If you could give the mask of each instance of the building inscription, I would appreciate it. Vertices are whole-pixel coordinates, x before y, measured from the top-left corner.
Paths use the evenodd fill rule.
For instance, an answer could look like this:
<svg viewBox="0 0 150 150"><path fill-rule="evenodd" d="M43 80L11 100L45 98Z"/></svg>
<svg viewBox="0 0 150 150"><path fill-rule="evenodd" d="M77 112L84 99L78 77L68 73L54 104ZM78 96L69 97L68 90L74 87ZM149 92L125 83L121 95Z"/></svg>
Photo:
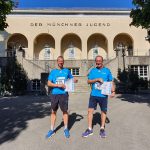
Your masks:
<svg viewBox="0 0 150 150"><path fill-rule="evenodd" d="M77 27L75 26L79 27L83 26L92 27L109 27L110 25L110 23L103 23L99 22L95 23L68 23L60 22L62 23L58 22L53 22L51 23L45 23L47 24L41 23L30 23L30 26L35 27L41 27L46 25L48 27L56 27L54 26L59 27L69 27L67 26L72 27Z"/></svg>

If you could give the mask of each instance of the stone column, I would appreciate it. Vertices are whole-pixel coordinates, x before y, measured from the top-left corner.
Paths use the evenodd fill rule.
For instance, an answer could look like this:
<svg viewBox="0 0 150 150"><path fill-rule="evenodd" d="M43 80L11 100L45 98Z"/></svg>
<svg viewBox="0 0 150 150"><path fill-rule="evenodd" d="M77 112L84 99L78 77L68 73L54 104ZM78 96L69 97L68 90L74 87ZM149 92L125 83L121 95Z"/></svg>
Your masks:
<svg viewBox="0 0 150 150"><path fill-rule="evenodd" d="M87 46L87 40L88 39L84 38L82 40L81 38L82 49L82 53L81 62L81 66L80 71L81 75L85 76L87 74L88 68L88 59Z"/></svg>
<svg viewBox="0 0 150 150"><path fill-rule="evenodd" d="M33 60L34 58L34 40L32 39L30 40L28 40L28 49L25 50L28 50L24 53L27 53L25 55L26 59Z"/></svg>
<svg viewBox="0 0 150 150"><path fill-rule="evenodd" d="M61 45L61 39L57 39L59 38L55 39L55 49L54 56L54 60L56 60L58 56L62 55L61 50L62 50Z"/></svg>
<svg viewBox="0 0 150 150"><path fill-rule="evenodd" d="M113 47L113 39L110 38L108 42L108 50L107 57L108 59L112 59L116 57L116 54Z"/></svg>
<svg viewBox="0 0 150 150"><path fill-rule="evenodd" d="M81 59L83 60L87 60L88 59L87 46L87 40L85 39L81 41L82 45L82 55Z"/></svg>

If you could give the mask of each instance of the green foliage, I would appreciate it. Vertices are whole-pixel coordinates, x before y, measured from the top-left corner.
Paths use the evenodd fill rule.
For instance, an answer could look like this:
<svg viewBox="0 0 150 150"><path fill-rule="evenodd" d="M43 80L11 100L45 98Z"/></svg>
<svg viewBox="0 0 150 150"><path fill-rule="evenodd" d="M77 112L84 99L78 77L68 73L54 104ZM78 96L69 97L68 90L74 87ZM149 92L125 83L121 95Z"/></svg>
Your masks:
<svg viewBox="0 0 150 150"><path fill-rule="evenodd" d="M4 68L3 68L2 72L1 81L2 89L3 91L7 91L11 93L16 94L24 93L26 91L28 78L27 79L27 75L26 73L22 67L15 59L16 58L9 58L7 62L7 66Z"/></svg>
<svg viewBox="0 0 150 150"><path fill-rule="evenodd" d="M11 0L0 0L0 31L2 31L9 26L8 25L6 22L6 14L7 16L10 12L11 14L11 12L13 8L14 6L15 8L15 3Z"/></svg>
<svg viewBox="0 0 150 150"><path fill-rule="evenodd" d="M129 24L134 26L137 27L141 26L142 28L149 29L150 27L150 0L133 0L132 2L135 7L135 8L132 9L130 13L130 17L132 18L132 22Z"/></svg>
<svg viewBox="0 0 150 150"><path fill-rule="evenodd" d="M139 78L138 74L135 72L129 69L128 71L124 70L122 72L119 68L118 73L118 78L119 82L118 86L118 91L120 90L119 87L120 88L124 89L121 91L126 92L134 92L138 91L139 88L146 89L148 89L148 81L141 78Z"/></svg>

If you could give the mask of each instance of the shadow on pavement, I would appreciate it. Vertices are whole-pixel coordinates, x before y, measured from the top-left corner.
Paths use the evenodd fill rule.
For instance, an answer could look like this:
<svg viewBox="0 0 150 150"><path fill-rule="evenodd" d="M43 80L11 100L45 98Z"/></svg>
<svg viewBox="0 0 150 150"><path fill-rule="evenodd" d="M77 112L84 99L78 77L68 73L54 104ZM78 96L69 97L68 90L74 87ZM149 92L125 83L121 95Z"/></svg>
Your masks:
<svg viewBox="0 0 150 150"><path fill-rule="evenodd" d="M131 94L121 94L123 95L119 95L116 97L123 101L127 101L133 103L147 103L150 108L150 94L137 94L139 95Z"/></svg>
<svg viewBox="0 0 150 150"><path fill-rule="evenodd" d="M99 124L100 127L101 123L101 114L98 112L97 112L93 114L93 117L92 128L96 125ZM110 123L110 121L108 117L107 116L105 123L108 123L106 124Z"/></svg>
<svg viewBox="0 0 150 150"><path fill-rule="evenodd" d="M84 118L83 116L76 113L73 113L69 115L68 129L71 130L71 129L75 123L75 122L79 121ZM60 128L62 128L64 125L63 120L60 124L60 125L57 126L55 130L56 133Z"/></svg>
<svg viewBox="0 0 150 150"><path fill-rule="evenodd" d="M73 126L75 122L79 121L84 118L83 116L75 113L73 113L69 115L69 120L68 129L70 130Z"/></svg>
<svg viewBox="0 0 150 150"><path fill-rule="evenodd" d="M0 98L0 144L4 143L5 142L13 140L24 130L28 127L28 121L34 119L38 118L42 118L46 116L50 115L50 101L49 97L45 96L22 96L20 97L8 97Z"/></svg>

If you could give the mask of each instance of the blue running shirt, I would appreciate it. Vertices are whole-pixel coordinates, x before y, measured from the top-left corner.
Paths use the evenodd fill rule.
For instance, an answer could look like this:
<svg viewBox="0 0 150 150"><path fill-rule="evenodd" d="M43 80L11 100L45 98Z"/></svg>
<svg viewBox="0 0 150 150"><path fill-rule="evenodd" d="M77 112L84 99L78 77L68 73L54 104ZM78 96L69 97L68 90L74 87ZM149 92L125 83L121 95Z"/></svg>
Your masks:
<svg viewBox="0 0 150 150"><path fill-rule="evenodd" d="M73 77L69 69L65 68L61 69L53 69L50 73L48 77L48 80L55 84L64 84L67 79L73 78ZM66 94L66 93L65 89L61 88L58 88L56 87L52 89L52 94Z"/></svg>
<svg viewBox="0 0 150 150"><path fill-rule="evenodd" d="M96 68L94 68L90 71L88 75L88 79L91 80L98 78L102 78L104 80L102 81L109 82L107 81L112 81L113 79L112 75L109 69L104 67L100 69ZM101 94L101 90L98 89L98 85L100 85L96 82L97 83L93 83L92 86L91 96L104 97L108 97L105 95Z"/></svg>

